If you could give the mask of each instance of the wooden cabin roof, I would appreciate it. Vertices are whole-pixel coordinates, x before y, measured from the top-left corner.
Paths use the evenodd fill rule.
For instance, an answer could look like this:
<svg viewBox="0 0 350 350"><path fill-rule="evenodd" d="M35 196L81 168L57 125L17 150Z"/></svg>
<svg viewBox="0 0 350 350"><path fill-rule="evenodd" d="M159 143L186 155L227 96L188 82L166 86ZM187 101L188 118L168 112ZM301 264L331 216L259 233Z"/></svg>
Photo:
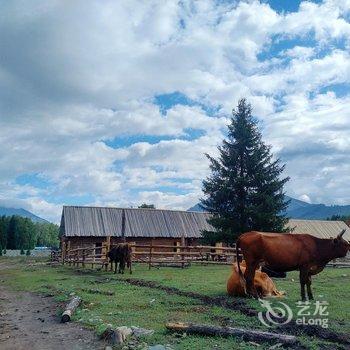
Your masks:
<svg viewBox="0 0 350 350"><path fill-rule="evenodd" d="M343 237L346 240L350 241L350 228L342 221L317 220L308 220L290 219L287 226L291 229L293 229L292 233L306 233L315 236L319 238L335 238L344 228L346 231Z"/></svg>
<svg viewBox="0 0 350 350"><path fill-rule="evenodd" d="M123 237L122 228L124 225L124 237L148 237L171 238L180 238L183 236L187 238L200 238L202 230L213 230L212 226L207 223L207 219L210 217L210 213L172 210L132 208L93 207L77 206L64 206L62 213L60 230L61 236L72 237L76 236L81 237L94 236L103 237L108 236Z"/></svg>

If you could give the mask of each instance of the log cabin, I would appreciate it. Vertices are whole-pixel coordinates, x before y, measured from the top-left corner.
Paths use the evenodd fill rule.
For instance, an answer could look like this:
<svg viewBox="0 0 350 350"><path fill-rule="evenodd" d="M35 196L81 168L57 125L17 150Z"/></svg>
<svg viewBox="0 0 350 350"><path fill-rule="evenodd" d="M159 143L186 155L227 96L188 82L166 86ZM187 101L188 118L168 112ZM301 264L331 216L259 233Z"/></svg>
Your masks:
<svg viewBox="0 0 350 350"><path fill-rule="evenodd" d="M206 221L210 217L210 213L173 210L157 209L133 208L94 207L78 206L64 206L62 212L60 228L60 236L62 242L68 242L71 249L78 247L100 247L109 236L110 244L114 244L122 242L130 242L142 245L148 245L152 242L153 245L170 245L175 247L181 245L198 245L203 230L213 230L212 226Z"/></svg>

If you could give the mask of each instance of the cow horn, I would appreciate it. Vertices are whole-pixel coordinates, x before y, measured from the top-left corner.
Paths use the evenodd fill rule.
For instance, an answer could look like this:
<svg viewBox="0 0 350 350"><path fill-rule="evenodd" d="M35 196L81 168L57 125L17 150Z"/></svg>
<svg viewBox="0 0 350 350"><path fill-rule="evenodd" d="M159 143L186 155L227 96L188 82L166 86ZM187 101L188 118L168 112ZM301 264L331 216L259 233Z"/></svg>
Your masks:
<svg viewBox="0 0 350 350"><path fill-rule="evenodd" d="M338 238L341 238L344 234L346 231L346 229L344 229L339 233Z"/></svg>

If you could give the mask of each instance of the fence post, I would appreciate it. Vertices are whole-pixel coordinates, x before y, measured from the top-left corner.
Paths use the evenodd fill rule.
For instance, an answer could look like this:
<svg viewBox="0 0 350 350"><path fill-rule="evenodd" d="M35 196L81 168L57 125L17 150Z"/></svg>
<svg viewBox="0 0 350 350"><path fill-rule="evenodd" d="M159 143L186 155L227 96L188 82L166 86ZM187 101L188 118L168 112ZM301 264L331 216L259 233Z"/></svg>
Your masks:
<svg viewBox="0 0 350 350"><path fill-rule="evenodd" d="M216 255L217 261L220 261L222 257L224 251L220 249L215 249L215 253ZM223 243L221 242L216 242L215 245L215 247L223 247ZM215 259L215 256L214 257Z"/></svg>
<svg viewBox="0 0 350 350"><path fill-rule="evenodd" d="M85 254L86 250L84 249L83 248L82 255L83 253L82 260L82 267L85 268L85 264L86 252Z"/></svg>
<svg viewBox="0 0 350 350"><path fill-rule="evenodd" d="M78 262L77 266L79 267L79 265L81 262L81 255L82 251L79 249L77 253L79 254L77 254L78 256Z"/></svg>
<svg viewBox="0 0 350 350"><path fill-rule="evenodd" d="M102 243L102 245L101 254L102 252L102 262L104 262L105 271L107 271L108 266L107 255L107 242L108 241ZM103 265L102 266L103 268Z"/></svg>
<svg viewBox="0 0 350 350"><path fill-rule="evenodd" d="M107 236L106 241L106 251L109 252L111 247L111 236Z"/></svg>
<svg viewBox="0 0 350 350"><path fill-rule="evenodd" d="M181 256L181 266L182 270L184 268L185 254L183 254ZM186 251L186 246L183 247L185 248L181 248L183 251L183 253L187 252Z"/></svg>
<svg viewBox="0 0 350 350"><path fill-rule="evenodd" d="M61 261L64 266L66 255L66 244L62 239L61 244Z"/></svg>
<svg viewBox="0 0 350 350"><path fill-rule="evenodd" d="M151 268L152 261L153 245L153 239L151 239L149 254L149 271Z"/></svg>
<svg viewBox="0 0 350 350"><path fill-rule="evenodd" d="M66 248L67 250L66 254L68 255L69 265L70 267L71 265L71 254L70 252L71 248L71 244L70 239L67 243Z"/></svg>
<svg viewBox="0 0 350 350"><path fill-rule="evenodd" d="M92 252L92 262L91 264L93 270L94 266L94 265L96 257L95 258L96 252L96 244L94 244Z"/></svg>
<svg viewBox="0 0 350 350"><path fill-rule="evenodd" d="M129 243L131 246L131 255L132 253L131 258L132 262L135 262L135 259L136 255L134 254L136 250L136 246L135 248L136 243L134 240L133 242L129 242Z"/></svg>

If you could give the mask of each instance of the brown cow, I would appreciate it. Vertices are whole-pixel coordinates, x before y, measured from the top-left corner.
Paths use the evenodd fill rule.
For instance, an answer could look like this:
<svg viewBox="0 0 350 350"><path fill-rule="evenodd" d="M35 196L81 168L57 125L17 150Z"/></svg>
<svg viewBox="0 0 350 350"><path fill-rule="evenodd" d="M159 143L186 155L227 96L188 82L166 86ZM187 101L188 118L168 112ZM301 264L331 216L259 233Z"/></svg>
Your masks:
<svg viewBox="0 0 350 350"><path fill-rule="evenodd" d="M326 239L321 239L308 234L288 234L278 233L248 232L243 234L238 238L236 246L237 260L238 258L238 249L240 248L247 265L244 275L246 283L247 293L253 297L257 297L257 293L253 283L255 271L259 264L263 262L275 271L285 271L300 270L301 298L305 302L305 284L307 288L308 299L313 299L311 288L311 276L316 274L322 271L327 263L336 258L345 257L350 248L350 244L342 238L346 230L342 230L340 234L336 238ZM239 274L243 277L243 274L238 263Z"/></svg>
<svg viewBox="0 0 350 350"><path fill-rule="evenodd" d="M278 291L274 283L270 277L259 269L255 271L254 281L254 285L258 293L259 297L272 297L270 296L281 297L285 293ZM246 291L244 282L240 276L236 263L232 267L232 272L227 282L227 291L230 296L242 297L246 296ZM241 261L240 265L243 274L246 268L245 261Z"/></svg>
<svg viewBox="0 0 350 350"><path fill-rule="evenodd" d="M126 243L121 243L114 247L107 253L107 255L110 260L111 266L111 270L112 268L113 261L115 264L115 268L114 272L116 275L117 271L117 266L119 262L119 268L118 273L120 273L124 274L125 264L129 269L130 274L132 274L132 268L131 264L132 256L132 250L130 245Z"/></svg>

